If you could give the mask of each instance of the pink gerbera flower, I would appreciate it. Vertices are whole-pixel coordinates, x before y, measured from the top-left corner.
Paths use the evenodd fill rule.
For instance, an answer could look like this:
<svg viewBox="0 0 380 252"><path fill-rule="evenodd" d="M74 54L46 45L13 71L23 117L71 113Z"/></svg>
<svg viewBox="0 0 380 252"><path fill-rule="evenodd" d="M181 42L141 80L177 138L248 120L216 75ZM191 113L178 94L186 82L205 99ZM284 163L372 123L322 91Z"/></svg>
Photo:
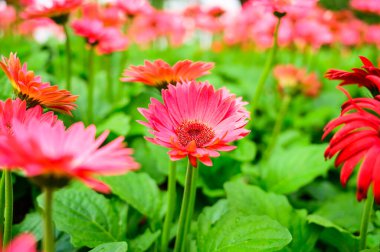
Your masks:
<svg viewBox="0 0 380 252"><path fill-rule="evenodd" d="M71 110L76 109L76 104L74 104L78 96L72 95L68 90L61 90L56 86L51 86L50 83L42 82L41 77L35 75L33 71L28 71L26 62L23 66L15 54L11 53L9 58L2 57L2 61L0 61L0 66L10 81L18 97L26 101L28 107L33 107L37 105L62 113L71 115Z"/></svg>
<svg viewBox="0 0 380 252"><path fill-rule="evenodd" d="M37 246L36 241L33 235L31 234L25 234L27 233L19 235L13 239L5 249L0 248L0 252L37 252Z"/></svg>
<svg viewBox="0 0 380 252"><path fill-rule="evenodd" d="M175 86L170 84L167 89L162 90L163 103L153 98L152 99L148 109L139 108L139 112L149 121L140 123L148 127L153 137L147 137L146 139L151 142L171 149L169 153L171 160L177 160L188 157L191 164L195 167L197 166L197 159L206 165L211 166L212 164L210 157L219 157L218 151L231 151L237 147L227 144L242 138L250 132L244 128L248 121L249 114L243 106L247 104L224 89L215 90L213 86L206 82L198 83L193 81L179 83Z"/></svg>
<svg viewBox="0 0 380 252"><path fill-rule="evenodd" d="M0 136L8 135L13 134L13 126L14 121L19 121L17 122L28 124L33 118L42 122L42 121L46 122L50 124L54 124L57 120L57 116L52 112L43 113L43 110L41 106L36 106L32 108L28 109L27 108L26 102L19 99L13 100L9 99L4 102L0 100Z"/></svg>
<svg viewBox="0 0 380 252"><path fill-rule="evenodd" d="M80 180L89 186L101 192L109 192L109 187L92 177L99 175L113 175L122 174L130 170L137 169L139 166L130 155L132 154L132 149L125 148L123 142L124 138L120 137L105 145L100 147L107 137L109 132L105 132L95 139L96 128L93 124L85 128L82 122L75 123L66 130L61 120L52 125L52 124L32 118L27 124L23 124L18 121L13 121L13 128L14 134L7 136L0 141L0 163L5 166L16 169L20 168L34 181L38 184L45 187L60 187L66 185L70 180L75 178Z"/></svg>
<svg viewBox="0 0 380 252"><path fill-rule="evenodd" d="M324 138L335 128L340 127L331 140L329 145L325 152L325 157L330 159L336 154L335 165L337 167L342 166L340 177L342 185L345 186L355 167L359 164L359 172L357 182L357 198L359 201L367 197L368 188L372 182L373 190L376 202L380 205L380 138L379 134L380 128L380 101L372 98L356 98L350 100L343 104L341 115L327 124L325 128Z"/></svg>
<svg viewBox="0 0 380 252"><path fill-rule="evenodd" d="M124 71L121 81L128 82L139 82L143 83L147 85L156 87L160 89L162 88L166 88L168 84L175 84L180 81L187 81L194 80L202 76L209 74L211 69L214 67L214 63L206 62L193 62L189 60L179 61L172 67L164 61L159 59L153 62L149 61L145 61L143 66L132 66Z"/></svg>
<svg viewBox="0 0 380 252"><path fill-rule="evenodd" d="M22 17L27 19L34 18L40 18L47 17L52 19L58 23L66 23L69 13L76 9L81 5L83 0L52 0L48 1L35 3L28 6L21 15Z"/></svg>
<svg viewBox="0 0 380 252"><path fill-rule="evenodd" d="M349 72L341 70L331 69L325 75L327 79L334 80L342 80L341 86L353 84L358 84L359 87L365 86L371 93L374 97L380 94L380 69L374 66L372 62L366 58L362 56L359 57L364 65L360 68L352 68L353 72Z"/></svg>

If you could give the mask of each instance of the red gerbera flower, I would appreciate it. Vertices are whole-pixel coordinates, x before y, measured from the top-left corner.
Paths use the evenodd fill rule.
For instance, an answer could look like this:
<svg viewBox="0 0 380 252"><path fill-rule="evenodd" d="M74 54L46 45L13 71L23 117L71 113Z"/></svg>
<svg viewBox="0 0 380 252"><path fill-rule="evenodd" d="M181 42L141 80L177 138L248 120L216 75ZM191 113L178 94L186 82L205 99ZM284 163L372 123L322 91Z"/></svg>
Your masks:
<svg viewBox="0 0 380 252"><path fill-rule="evenodd" d="M168 84L175 84L180 81L187 81L194 80L202 76L209 74L211 69L214 67L214 63L206 62L193 62L189 60L179 61L172 67L164 61L159 59L153 62L147 61L144 62L144 66L130 66L130 68L125 70L123 74L124 78L121 78L121 81L128 82L140 82L146 84L150 86L154 86L158 88L166 88Z"/></svg>
<svg viewBox="0 0 380 252"><path fill-rule="evenodd" d="M332 69L327 72L325 76L331 80L343 80L340 84L341 86L345 85L356 84L360 87L364 86L371 92L374 97L380 94L380 69L374 66L372 62L366 58L362 56L359 57L364 65L360 68L352 68L353 72L349 72L341 70Z"/></svg>
<svg viewBox="0 0 380 252"><path fill-rule="evenodd" d="M109 188L104 184L92 177L99 175L115 175L139 168L139 165L131 158L132 149L126 148L123 143L124 138L120 137L105 145L100 147L106 139L109 133L108 130L95 139L96 128L93 124L85 128L82 122L75 123L66 129L61 120L52 125L52 124L32 118L27 124L23 124L16 120L13 123L13 128L14 134L8 135L2 138L0 142L0 164L7 167L15 169L21 169L32 179L37 183L44 186L53 187L60 187L66 185L70 180L75 178L80 180L89 186L101 192L108 192Z"/></svg>
<svg viewBox="0 0 380 252"><path fill-rule="evenodd" d="M42 81L40 76L35 76L34 71L27 71L27 64L21 65L19 58L17 58L16 54L11 53L9 59L2 57L2 61L0 61L0 66L7 76L11 83L18 97L26 101L29 108L38 105L62 113L71 115L71 110L76 109L76 104L74 104L78 96L72 95L68 90L59 90L58 86L52 86L48 83Z"/></svg>
<svg viewBox="0 0 380 252"><path fill-rule="evenodd" d="M360 163L357 185L357 198L359 201L367 197L367 191L372 182L376 202L380 205L380 134L380 101L372 98L355 98L343 103L341 116L328 123L325 128L323 138L324 138L335 128L342 126L333 136L328 147L325 152L325 157L329 159L336 155L335 164L336 167L342 166L340 177L342 185L345 186L355 167Z"/></svg>
<svg viewBox="0 0 380 252"><path fill-rule="evenodd" d="M206 165L211 166L212 164L210 157L219 157L218 151L231 151L237 147L228 145L229 143L242 138L250 132L244 128L248 121L249 112L243 106L247 104L241 101L241 98L237 98L224 89L215 90L213 86L206 82L196 83L195 81L178 83L176 86L170 84L167 89L162 90L163 103L153 98L152 99L148 109L139 108L139 112L149 121L140 123L148 127L153 137L147 137L146 139L151 142L171 149L169 153L171 160L177 160L188 157L193 166L197 167L197 159Z"/></svg>
<svg viewBox="0 0 380 252"><path fill-rule="evenodd" d="M40 18L47 17L52 19L58 23L66 23L67 19L69 13L74 10L81 5L83 0L53 0L51 1L47 1L43 3L40 1L37 3L28 6L21 15L22 17L27 19L34 18Z"/></svg>

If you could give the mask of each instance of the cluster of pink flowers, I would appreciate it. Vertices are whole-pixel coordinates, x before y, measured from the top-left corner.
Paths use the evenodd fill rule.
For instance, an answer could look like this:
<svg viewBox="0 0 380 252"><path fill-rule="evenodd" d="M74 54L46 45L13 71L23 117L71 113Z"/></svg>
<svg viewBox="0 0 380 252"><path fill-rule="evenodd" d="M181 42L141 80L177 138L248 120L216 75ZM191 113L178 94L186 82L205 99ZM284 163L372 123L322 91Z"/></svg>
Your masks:
<svg viewBox="0 0 380 252"><path fill-rule="evenodd" d="M81 0L72 0L68 1L54 0L52 5L38 6L31 1L20 14L26 20L19 24L18 29L22 34L29 33L43 25L48 25L54 27L54 22L40 21L34 21L50 18L58 22L68 19L68 12L79 8L80 16L76 15L71 22L75 33L86 38L90 44L96 44L97 51L102 54L126 49L129 43L133 42L146 47L158 39L163 38L172 46L178 46L190 40L200 30L216 36L219 40L213 40L218 44L222 43L227 46L236 45L241 45L245 47L252 47L266 48L272 45L272 37L277 18L273 13L287 13L282 19L279 34L279 40L280 46L296 45L302 48L306 45L310 45L315 48L336 43L340 43L350 47L364 43L379 44L378 34L380 29L378 25L367 24L357 18L350 10L335 12L324 9L318 5L316 0L293 1L281 0L251 0L245 3L239 12L232 13L219 7L206 8L198 5L189 6L180 12L165 10L156 10L145 0L124 1L120 0L104 5L93 3L83 4ZM0 13L4 12L0 25L0 29L8 29L10 24L16 19L16 13L13 7L2 4L0 8ZM379 13L378 5L373 1L351 0L351 6L361 11ZM50 28L51 32L57 34L62 33L62 29Z"/></svg>

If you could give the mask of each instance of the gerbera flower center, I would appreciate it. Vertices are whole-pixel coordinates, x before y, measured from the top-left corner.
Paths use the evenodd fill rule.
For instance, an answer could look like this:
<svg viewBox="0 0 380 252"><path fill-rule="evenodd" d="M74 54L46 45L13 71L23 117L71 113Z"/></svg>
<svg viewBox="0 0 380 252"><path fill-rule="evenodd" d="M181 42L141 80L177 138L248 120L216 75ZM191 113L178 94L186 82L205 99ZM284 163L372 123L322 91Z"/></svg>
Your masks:
<svg viewBox="0 0 380 252"><path fill-rule="evenodd" d="M188 120L184 121L179 125L175 131L178 137L179 143L184 147L188 145L191 141L195 141L197 147L202 147L213 139L215 135L215 133L213 129L205 123L194 120Z"/></svg>

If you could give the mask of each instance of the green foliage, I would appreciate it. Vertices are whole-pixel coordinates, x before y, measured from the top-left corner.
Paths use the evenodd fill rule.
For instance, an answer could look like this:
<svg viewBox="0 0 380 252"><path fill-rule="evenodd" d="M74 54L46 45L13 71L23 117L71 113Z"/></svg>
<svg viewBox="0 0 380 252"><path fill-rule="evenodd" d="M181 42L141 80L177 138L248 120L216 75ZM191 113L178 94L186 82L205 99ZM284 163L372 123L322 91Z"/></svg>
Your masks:
<svg viewBox="0 0 380 252"><path fill-rule="evenodd" d="M90 252L127 252L128 250L128 246L126 242L113 242L111 243L105 243L100 245L89 251Z"/></svg>
<svg viewBox="0 0 380 252"><path fill-rule="evenodd" d="M92 248L100 245L104 243L116 242L124 239L126 228L127 211L128 206L119 202L108 200L104 196L97 193L90 189L83 187L77 187L59 190L54 194L54 201L53 216L57 229L68 233L71 237L72 244L76 247L86 246ZM42 198L39 198L39 203L42 208L43 205Z"/></svg>
<svg viewBox="0 0 380 252"><path fill-rule="evenodd" d="M144 173L138 173L130 172L126 174L121 176L116 176L102 177L103 181L107 183L110 187L113 193L118 196L127 203L136 209L141 213L152 219L158 219L160 215L163 198L154 180Z"/></svg>

